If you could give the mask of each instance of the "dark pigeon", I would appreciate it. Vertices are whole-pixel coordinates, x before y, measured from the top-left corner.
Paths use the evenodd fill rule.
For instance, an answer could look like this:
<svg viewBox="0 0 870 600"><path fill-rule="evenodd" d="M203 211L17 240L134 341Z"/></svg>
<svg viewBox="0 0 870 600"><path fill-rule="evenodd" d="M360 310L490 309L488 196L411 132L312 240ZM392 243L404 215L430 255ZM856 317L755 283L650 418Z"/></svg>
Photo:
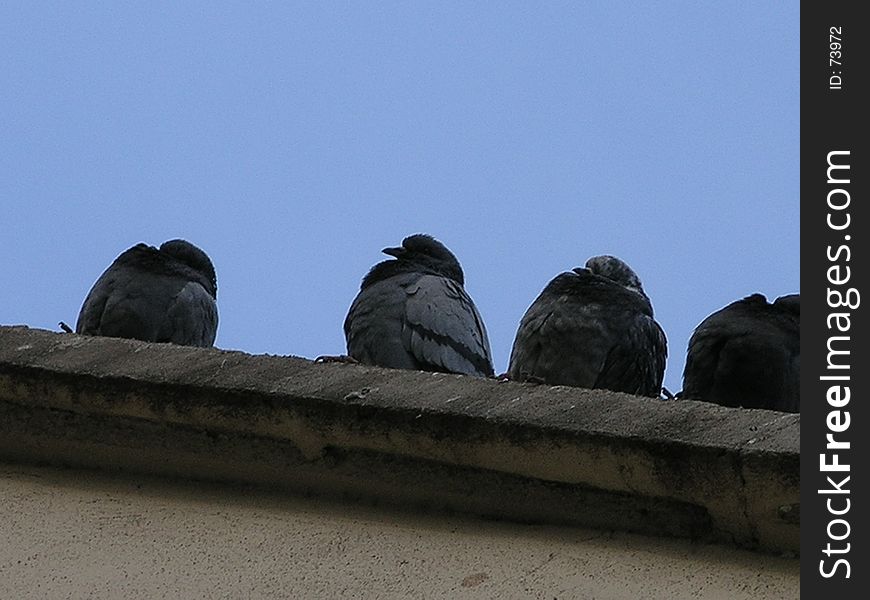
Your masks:
<svg viewBox="0 0 870 600"><path fill-rule="evenodd" d="M800 412L800 295L794 294L780 297L770 304L762 294L755 294L734 302L707 317L695 330L690 340L683 377L684 388L679 397L706 401L730 407L763 408L788 412Z"/></svg>
<svg viewBox="0 0 870 600"><path fill-rule="evenodd" d="M644 292L638 277L626 263L612 256L596 256L588 260L585 268L577 268L557 276L549 283L523 316L516 335L510 359L509 377L514 380L618 391L645 396L658 397L661 391L667 353L666 335L654 319L651 302Z"/></svg>
<svg viewBox="0 0 870 600"><path fill-rule="evenodd" d="M464 275L458 260L445 246L430 236L418 233L404 239L401 247L383 249L384 253L397 258L376 264L362 280L361 289L350 308L344 324L349 356L361 363L393 368L492 376L493 370L490 347L484 323L473 302L464 289Z"/></svg>
<svg viewBox="0 0 870 600"><path fill-rule="evenodd" d="M136 339L151 342L169 342L181 345L208 347L213 345L217 331L218 317L216 302L216 277L214 268L208 256L200 249L184 240L170 240L157 248L141 243L123 252L98 279L85 299L77 321L76 332L82 334Z"/></svg>

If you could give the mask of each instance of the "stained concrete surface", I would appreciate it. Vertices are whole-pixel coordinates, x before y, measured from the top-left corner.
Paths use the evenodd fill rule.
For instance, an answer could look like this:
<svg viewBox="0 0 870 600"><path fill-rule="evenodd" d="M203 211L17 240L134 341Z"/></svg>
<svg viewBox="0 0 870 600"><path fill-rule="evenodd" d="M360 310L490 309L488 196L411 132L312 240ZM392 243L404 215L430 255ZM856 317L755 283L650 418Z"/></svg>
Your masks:
<svg viewBox="0 0 870 600"><path fill-rule="evenodd" d="M469 377L334 364L319 365L300 359L46 332L19 327L0 327L0 459L31 462L282 486L290 490L413 505L433 506L493 517L719 540L774 553L799 550L799 415L721 407L699 402L666 402L603 391L494 381Z"/></svg>
<svg viewBox="0 0 870 600"><path fill-rule="evenodd" d="M606 600L682 599L775 600L799 598L799 561L729 547L571 527L532 526L339 503L320 499L271 494L254 488L167 480L138 475L112 476L96 472L0 464L0 503L4 511L0 531L0 598L193 598L520 598Z"/></svg>

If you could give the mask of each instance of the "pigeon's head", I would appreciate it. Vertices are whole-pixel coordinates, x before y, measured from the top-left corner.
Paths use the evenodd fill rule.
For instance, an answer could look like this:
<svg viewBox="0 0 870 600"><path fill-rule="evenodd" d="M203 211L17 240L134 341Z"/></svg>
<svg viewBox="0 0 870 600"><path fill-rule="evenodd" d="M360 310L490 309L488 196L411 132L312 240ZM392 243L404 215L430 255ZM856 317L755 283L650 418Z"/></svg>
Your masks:
<svg viewBox="0 0 870 600"><path fill-rule="evenodd" d="M585 265L588 271L611 280L633 291L645 296L640 279L634 271L623 261L615 257L607 255L602 255L590 258Z"/></svg>
<svg viewBox="0 0 870 600"><path fill-rule="evenodd" d="M774 305L793 315L799 319L800 315L800 294L791 294L787 295L781 296L774 301Z"/></svg>
<svg viewBox="0 0 870 600"><path fill-rule="evenodd" d="M164 242L160 247L160 251L174 258L202 275L210 286L206 288L213 298L216 298L216 290L217 290L215 269L211 261L204 251L184 240L180 239L175 239Z"/></svg>
<svg viewBox="0 0 870 600"><path fill-rule="evenodd" d="M386 248L381 251L396 258L398 261L387 261L398 263L404 267L435 272L464 285L464 275L461 267L455 255L440 242L427 234L415 234L404 239L400 247Z"/></svg>

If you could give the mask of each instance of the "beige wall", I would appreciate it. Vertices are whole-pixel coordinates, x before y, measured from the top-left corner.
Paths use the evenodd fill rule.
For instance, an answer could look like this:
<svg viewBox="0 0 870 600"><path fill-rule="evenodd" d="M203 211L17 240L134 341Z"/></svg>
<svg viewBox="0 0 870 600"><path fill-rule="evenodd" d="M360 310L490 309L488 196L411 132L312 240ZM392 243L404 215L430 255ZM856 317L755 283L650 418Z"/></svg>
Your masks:
<svg viewBox="0 0 870 600"><path fill-rule="evenodd" d="M0 598L539 598L632 599L657 598L790 599L799 597L799 561L709 544L566 527L528 526L383 509L267 493L247 488L162 480L143 476L113 476L91 471L58 470L0 464L0 502L5 514L0 526Z"/></svg>

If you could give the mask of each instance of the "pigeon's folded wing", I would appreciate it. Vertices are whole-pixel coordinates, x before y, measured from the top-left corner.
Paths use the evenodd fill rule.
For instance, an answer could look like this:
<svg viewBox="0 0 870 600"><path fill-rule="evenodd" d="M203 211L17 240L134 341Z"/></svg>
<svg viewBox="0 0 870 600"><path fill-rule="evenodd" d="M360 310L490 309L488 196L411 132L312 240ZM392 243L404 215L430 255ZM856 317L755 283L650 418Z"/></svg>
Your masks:
<svg viewBox="0 0 870 600"><path fill-rule="evenodd" d="M554 385L566 385L593 388L607 357L608 347L594 342L607 333L600 322L580 307L564 301L563 297L542 295L532 305L523 317L515 339L510 362L510 374L512 378L521 381L532 378Z"/></svg>
<svg viewBox="0 0 870 600"><path fill-rule="evenodd" d="M406 293L400 282L409 282L417 279L417 274L404 274L392 278L376 282L362 290L353 301L344 323L348 354L361 363L391 368L416 370L422 368L404 343L403 338Z"/></svg>
<svg viewBox="0 0 870 600"><path fill-rule="evenodd" d="M621 391L637 395L654 396L660 395L667 354L666 337L660 326L649 316L641 314L620 315L610 324L617 327L609 332L610 347L602 369L594 387Z"/></svg>
<svg viewBox="0 0 870 600"><path fill-rule="evenodd" d="M209 347L213 346L216 335L218 321L216 302L203 286L195 282L188 282L171 301L164 322L165 329L161 333L161 337L172 343L204 347Z"/></svg>
<svg viewBox="0 0 870 600"><path fill-rule="evenodd" d="M461 285L450 279L434 275L423 275L414 282L403 287L407 296L405 303L404 344L420 364L439 370L483 376L493 375L490 345L483 321L473 302Z"/></svg>

